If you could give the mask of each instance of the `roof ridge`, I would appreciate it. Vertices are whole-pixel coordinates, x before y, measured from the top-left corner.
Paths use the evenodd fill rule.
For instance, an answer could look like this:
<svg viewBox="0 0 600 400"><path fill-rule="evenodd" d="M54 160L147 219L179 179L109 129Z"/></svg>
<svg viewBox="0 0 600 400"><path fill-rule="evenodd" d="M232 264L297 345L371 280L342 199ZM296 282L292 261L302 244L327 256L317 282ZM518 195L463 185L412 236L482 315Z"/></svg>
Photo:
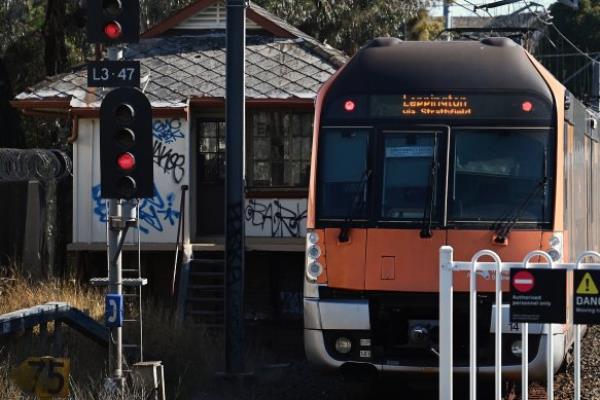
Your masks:
<svg viewBox="0 0 600 400"><path fill-rule="evenodd" d="M262 16L269 19L281 28L287 31L298 38L302 39L312 45L312 49L319 55L325 57L337 67L340 67L346 63L349 59L347 55L340 50L339 50L321 42L315 38L297 28L281 18L262 7L250 1L250 8L257 12Z"/></svg>

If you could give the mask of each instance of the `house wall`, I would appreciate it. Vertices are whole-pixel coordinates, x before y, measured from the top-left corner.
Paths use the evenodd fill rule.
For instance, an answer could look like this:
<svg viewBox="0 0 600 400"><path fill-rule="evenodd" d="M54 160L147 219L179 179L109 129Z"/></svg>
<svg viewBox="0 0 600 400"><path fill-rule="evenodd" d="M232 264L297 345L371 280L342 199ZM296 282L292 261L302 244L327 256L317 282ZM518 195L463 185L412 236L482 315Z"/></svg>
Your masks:
<svg viewBox="0 0 600 400"><path fill-rule="evenodd" d="M158 118L153 121L155 197L151 199L144 199L141 204L140 215L141 240L145 243L175 243L178 223L180 218L181 186L193 184L195 175L191 169L192 142L189 131L189 124L185 118ZM79 244L104 243L106 239L106 201L100 198L100 165L99 142L100 128L98 119L80 119L79 124L79 136L74 145L73 242ZM287 199L271 198L249 198L245 203L246 235L252 237L277 238L302 237L306 235L306 224L307 202L306 198ZM190 226L196 218L191 213L189 191L186 200L186 241L189 241ZM128 243L133 243L137 236L129 234Z"/></svg>
<svg viewBox="0 0 600 400"><path fill-rule="evenodd" d="M187 120L183 118L156 118L153 123L155 197L142 200L140 207L140 229L142 241L148 243L175 243L178 223L180 217L181 185L189 185L189 132ZM100 198L100 188L99 119L82 119L79 123L79 138L74 144L74 162L73 243L104 243L106 239L106 200ZM130 234L127 241L132 242L137 238ZM185 232L189 232L188 226Z"/></svg>

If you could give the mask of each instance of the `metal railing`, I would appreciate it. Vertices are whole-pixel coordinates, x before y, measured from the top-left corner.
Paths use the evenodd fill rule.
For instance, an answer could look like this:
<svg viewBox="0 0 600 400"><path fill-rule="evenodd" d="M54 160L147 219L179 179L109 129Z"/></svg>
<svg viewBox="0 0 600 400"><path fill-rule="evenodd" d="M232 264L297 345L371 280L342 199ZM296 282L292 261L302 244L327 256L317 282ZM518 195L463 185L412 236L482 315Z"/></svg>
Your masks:
<svg viewBox="0 0 600 400"><path fill-rule="evenodd" d="M549 254L543 251L531 251L522 262L502 262L498 254L490 250L482 250L475 254L469 262L453 261L453 249L449 246L441 246L440 250L439 305L439 400L452 400L453 396L453 273L461 271L469 273L469 400L476 400L477 391L477 342L476 337L477 313L477 274L482 272L487 273L495 272L495 305L496 309L494 323L495 331L494 398L498 400L502 398L502 291L502 279L496 278L509 273L513 268L546 268L570 271L581 269L600 270L600 253L592 251L583 252L574 263L555 263ZM528 400L528 365L529 361L528 342L528 323L520 323L522 347L521 352L521 400ZM553 332L552 324L545 324L548 337L546 341L546 353L547 399L553 400L554 353L552 336ZM581 395L581 325L574 325L575 332L574 355L574 399L579 400ZM547 263L530 263L535 256L545 258ZM597 259L599 263L589 264L582 261L589 257ZM493 262L480 262L481 257L492 257ZM572 315L567 321L573 321ZM571 306L570 314L575 309ZM568 290L566 295L572 295Z"/></svg>

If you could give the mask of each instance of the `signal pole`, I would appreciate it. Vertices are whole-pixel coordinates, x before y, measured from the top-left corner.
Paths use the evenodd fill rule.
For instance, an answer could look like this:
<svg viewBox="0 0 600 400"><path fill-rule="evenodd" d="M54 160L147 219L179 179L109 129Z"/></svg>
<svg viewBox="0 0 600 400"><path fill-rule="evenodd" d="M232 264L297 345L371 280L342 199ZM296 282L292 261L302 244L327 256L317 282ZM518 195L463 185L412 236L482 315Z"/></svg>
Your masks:
<svg viewBox="0 0 600 400"><path fill-rule="evenodd" d="M226 85L226 187L225 191L227 204L225 222L226 229L225 268L226 275L225 284L225 338L226 374L236 375L244 373L244 322L243 318L245 234L244 229L244 149L245 127L245 66L246 26L246 0L227 0L227 26Z"/></svg>
<svg viewBox="0 0 600 400"><path fill-rule="evenodd" d="M444 29L449 29L452 27L450 13L450 0L444 0L443 5Z"/></svg>
<svg viewBox="0 0 600 400"><path fill-rule="evenodd" d="M87 39L92 43L102 43L108 46L108 61L88 63L88 86L99 87L117 87L103 98L100 110L100 159L101 197L108 200L109 208L107 219L107 242L108 276L104 278L92 278L92 285L108 285L105 308L105 325L109 330L109 367L108 386L122 399L124 386L124 351L123 337L124 307L123 286L143 286L146 282L144 278L123 279L122 250L128 230L135 227L138 217L134 199L153 197L152 124L151 104L144 94L136 88L139 84L139 63L123 62L123 51L118 44L139 42L140 0L87 0ZM96 67L110 73L96 74ZM142 355L141 344L125 346L137 347Z"/></svg>

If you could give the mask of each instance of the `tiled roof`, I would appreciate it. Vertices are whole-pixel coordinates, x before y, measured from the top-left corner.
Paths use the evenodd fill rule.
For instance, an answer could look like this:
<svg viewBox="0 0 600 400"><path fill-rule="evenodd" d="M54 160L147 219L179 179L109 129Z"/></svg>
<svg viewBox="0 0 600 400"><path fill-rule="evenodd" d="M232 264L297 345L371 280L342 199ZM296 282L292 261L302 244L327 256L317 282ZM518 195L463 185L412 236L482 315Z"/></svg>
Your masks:
<svg viewBox="0 0 600 400"><path fill-rule="evenodd" d="M141 40L139 44L129 45L125 52L125 59L141 60L142 87L154 107L183 107L191 97L225 98L225 32L215 31L197 35L160 37ZM346 60L343 54L320 43L289 26L299 36L294 39L273 37L265 35L247 37L246 85L248 98L261 99L275 99L314 98L319 88ZM17 95L15 100L36 100L70 98L72 107L98 107L102 99L110 89L87 88L87 72L84 65L71 72L52 77Z"/></svg>

